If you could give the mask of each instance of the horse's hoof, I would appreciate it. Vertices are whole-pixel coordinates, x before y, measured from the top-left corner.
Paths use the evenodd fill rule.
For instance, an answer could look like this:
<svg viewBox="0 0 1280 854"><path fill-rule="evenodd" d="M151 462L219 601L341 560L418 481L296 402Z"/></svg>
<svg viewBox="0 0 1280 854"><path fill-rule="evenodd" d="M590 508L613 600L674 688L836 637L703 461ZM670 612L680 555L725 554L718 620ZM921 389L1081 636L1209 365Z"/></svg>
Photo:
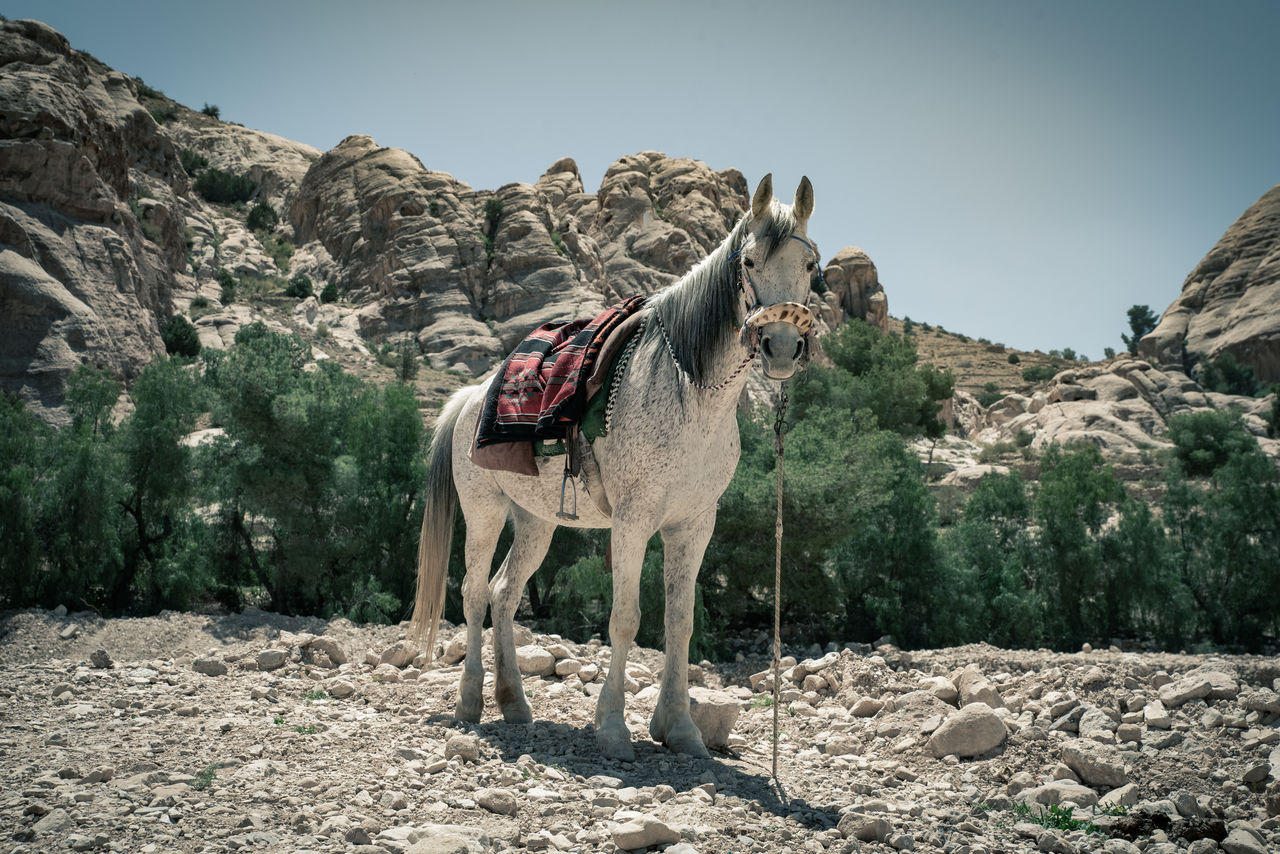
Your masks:
<svg viewBox="0 0 1280 854"><path fill-rule="evenodd" d="M459 700L455 708L455 719L461 722L474 723L479 723L481 719L483 707L483 702L477 703L471 703Z"/></svg>
<svg viewBox="0 0 1280 854"><path fill-rule="evenodd" d="M511 724L525 724L532 723L533 719L531 708L528 704L521 706L514 705L502 707L502 714L505 722Z"/></svg>
<svg viewBox="0 0 1280 854"><path fill-rule="evenodd" d="M634 762L636 758L635 751L629 740L607 739L603 737L598 737L598 744L601 754L607 758L621 761Z"/></svg>
<svg viewBox="0 0 1280 854"><path fill-rule="evenodd" d="M675 753L688 755L698 758L710 758L710 754L702 739L700 731L691 722L686 726L677 726L671 731L663 742L668 749Z"/></svg>

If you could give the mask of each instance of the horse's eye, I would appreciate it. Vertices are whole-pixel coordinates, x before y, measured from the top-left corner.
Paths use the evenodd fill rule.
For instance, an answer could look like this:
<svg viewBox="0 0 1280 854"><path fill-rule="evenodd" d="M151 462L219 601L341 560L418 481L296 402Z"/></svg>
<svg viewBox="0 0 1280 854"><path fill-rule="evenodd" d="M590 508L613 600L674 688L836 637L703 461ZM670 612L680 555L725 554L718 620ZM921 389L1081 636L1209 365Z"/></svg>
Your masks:
<svg viewBox="0 0 1280 854"><path fill-rule="evenodd" d="M747 268L754 268L755 265L753 260L750 257L744 258L744 266Z"/></svg>
<svg viewBox="0 0 1280 854"><path fill-rule="evenodd" d="M811 272L815 269L815 264L813 261L809 261L806 265L806 270Z"/></svg>

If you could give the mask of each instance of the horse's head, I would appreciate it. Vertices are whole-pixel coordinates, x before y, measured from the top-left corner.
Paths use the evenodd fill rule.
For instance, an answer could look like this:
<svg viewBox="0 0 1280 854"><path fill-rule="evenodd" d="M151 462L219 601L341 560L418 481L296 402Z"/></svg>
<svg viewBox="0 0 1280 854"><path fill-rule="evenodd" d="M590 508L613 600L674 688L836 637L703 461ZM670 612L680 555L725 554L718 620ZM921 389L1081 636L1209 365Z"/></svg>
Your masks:
<svg viewBox="0 0 1280 854"><path fill-rule="evenodd" d="M765 175L755 191L745 239L736 253L747 311L744 321L744 336L753 337L759 348L765 376L774 380L787 380L805 365L808 358L809 336L814 321L807 304L812 276L818 262L817 250L806 236L806 226L814 205L813 188L807 177L802 178L790 207L773 198L771 175Z"/></svg>

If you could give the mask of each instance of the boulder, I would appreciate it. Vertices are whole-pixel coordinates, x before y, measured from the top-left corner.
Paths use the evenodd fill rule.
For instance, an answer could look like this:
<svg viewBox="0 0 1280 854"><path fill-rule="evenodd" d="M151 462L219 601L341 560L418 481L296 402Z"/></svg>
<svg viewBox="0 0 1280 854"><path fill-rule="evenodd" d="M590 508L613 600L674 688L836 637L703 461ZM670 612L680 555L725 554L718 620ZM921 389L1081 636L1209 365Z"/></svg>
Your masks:
<svg viewBox="0 0 1280 854"><path fill-rule="evenodd" d="M1063 761L1078 777L1081 782L1094 787L1114 788L1125 785L1128 781L1123 763L1114 749L1082 738L1069 742L1063 746L1062 755Z"/></svg>
<svg viewBox="0 0 1280 854"><path fill-rule="evenodd" d="M731 733L742 707L741 701L724 692L697 686L693 686L689 688L691 718L701 733L704 746L713 749L726 747Z"/></svg>
<svg viewBox="0 0 1280 854"><path fill-rule="evenodd" d="M1003 743L1008 734L1008 730L998 715L985 703L976 702L966 705L946 718L930 738L929 747L935 757L953 754L963 757L972 757L993 749Z"/></svg>

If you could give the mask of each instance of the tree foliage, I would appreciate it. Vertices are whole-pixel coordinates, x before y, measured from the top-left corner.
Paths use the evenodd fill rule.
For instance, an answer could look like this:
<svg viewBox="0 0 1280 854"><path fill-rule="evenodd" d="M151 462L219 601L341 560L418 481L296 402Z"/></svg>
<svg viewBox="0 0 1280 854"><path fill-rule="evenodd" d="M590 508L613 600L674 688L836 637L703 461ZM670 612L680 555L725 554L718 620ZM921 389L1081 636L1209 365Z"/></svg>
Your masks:
<svg viewBox="0 0 1280 854"><path fill-rule="evenodd" d="M1158 318L1147 305L1135 305L1127 309L1127 316L1131 334L1127 335L1122 334L1121 337L1127 351L1136 355L1139 341L1146 335L1153 331L1158 323Z"/></svg>

